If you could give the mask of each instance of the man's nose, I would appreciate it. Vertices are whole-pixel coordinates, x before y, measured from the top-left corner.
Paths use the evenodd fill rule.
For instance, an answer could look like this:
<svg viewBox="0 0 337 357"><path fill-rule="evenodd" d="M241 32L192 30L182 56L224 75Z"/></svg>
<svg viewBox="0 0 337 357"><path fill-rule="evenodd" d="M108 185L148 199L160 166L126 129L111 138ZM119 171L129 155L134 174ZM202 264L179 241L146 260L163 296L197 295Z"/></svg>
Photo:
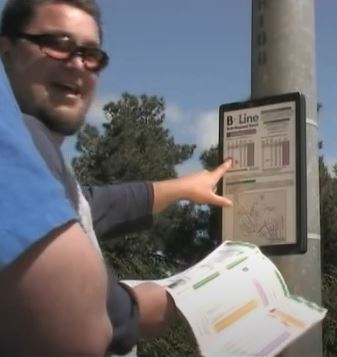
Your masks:
<svg viewBox="0 0 337 357"><path fill-rule="evenodd" d="M72 55L66 62L66 66L69 68L74 68L82 70L86 70L83 58L81 54L79 53L76 54Z"/></svg>

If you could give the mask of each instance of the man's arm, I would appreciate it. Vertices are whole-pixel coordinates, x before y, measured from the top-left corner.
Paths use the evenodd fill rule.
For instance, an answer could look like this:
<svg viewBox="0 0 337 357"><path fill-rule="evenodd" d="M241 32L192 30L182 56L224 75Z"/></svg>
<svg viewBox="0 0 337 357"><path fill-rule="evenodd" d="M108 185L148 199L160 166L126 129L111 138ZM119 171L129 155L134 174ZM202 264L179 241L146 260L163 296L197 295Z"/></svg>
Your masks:
<svg viewBox="0 0 337 357"><path fill-rule="evenodd" d="M94 229L97 236L104 239L104 236L111 238L115 236L120 236L126 233L137 231L151 227L152 223L153 193L153 188L151 182L133 182L131 183L125 183L101 186L83 186L82 191L90 206L93 220Z"/></svg>
<svg viewBox="0 0 337 357"><path fill-rule="evenodd" d="M103 261L97 254L78 224L73 223L56 230L43 239L39 241L0 272L0 294L1 298L0 311L0 355L10 355L79 355L103 355L111 339L112 329L106 310L107 277Z"/></svg>
<svg viewBox="0 0 337 357"><path fill-rule="evenodd" d="M224 175L231 166L231 160L227 160L213 171L205 170L197 173L179 178L151 183L145 182L125 183L98 187L96 186L82 187L82 190L90 206L93 218L94 229L97 235L102 238L105 235L112 237L139 230L149 228L152 223L152 215L161 211L180 200L188 200L196 203L223 206L231 206L231 201L224 197L215 194L215 189L218 182Z"/></svg>
<svg viewBox="0 0 337 357"><path fill-rule="evenodd" d="M229 159L212 171L204 170L193 174L170 180L155 182L153 183L154 195L153 213L160 212L170 205L180 200L187 200L195 203L229 207L233 204L228 198L215 194L218 181L222 178L230 167L233 162Z"/></svg>

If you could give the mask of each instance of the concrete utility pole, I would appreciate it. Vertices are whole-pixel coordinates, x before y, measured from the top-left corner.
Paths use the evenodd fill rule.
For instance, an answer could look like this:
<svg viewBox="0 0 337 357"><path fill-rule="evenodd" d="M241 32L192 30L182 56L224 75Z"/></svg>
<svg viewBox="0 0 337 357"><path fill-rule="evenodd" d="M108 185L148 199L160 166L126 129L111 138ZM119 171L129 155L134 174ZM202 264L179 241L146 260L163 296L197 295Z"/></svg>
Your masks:
<svg viewBox="0 0 337 357"><path fill-rule="evenodd" d="M304 255L296 255L272 258L284 276L292 293L300 295L321 304L321 276L319 190L318 159L318 137L315 56L314 0L252 0L252 57L251 92L252 98L262 97L296 91L302 92L306 96L307 122L307 192L308 252ZM281 356L322 356L322 327L318 326L299 340L285 352Z"/></svg>

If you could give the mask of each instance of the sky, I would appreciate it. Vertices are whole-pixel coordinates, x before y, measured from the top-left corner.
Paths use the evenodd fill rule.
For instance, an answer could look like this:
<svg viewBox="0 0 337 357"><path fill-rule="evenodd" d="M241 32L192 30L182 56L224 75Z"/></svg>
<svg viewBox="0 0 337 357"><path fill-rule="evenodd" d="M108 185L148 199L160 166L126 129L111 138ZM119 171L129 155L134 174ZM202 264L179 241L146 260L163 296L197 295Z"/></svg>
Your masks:
<svg viewBox="0 0 337 357"><path fill-rule="evenodd" d="M178 143L195 143L197 147L194 157L177 170L182 174L199 168L198 157L202 151L217 143L218 137L218 109L221 104L244 100L250 96L251 16L251 0L172 0L168 1L148 0L97 0L101 6L103 15L104 46L111 58L109 67L102 73L98 87L96 98L88 117L89 122L99 125L104 121L102 109L103 104L116 99L125 91L137 95L142 94L162 96L166 103L166 124ZM335 36L337 5L337 0L315 0L316 30L316 60L318 101L323 104L319 119L319 139L323 141L323 152L325 159L329 164L337 162L337 143L335 138L337 133L337 100L334 100L337 95L337 36ZM68 159L73 155L73 139L65 145L64 151ZM5 0L0 0L1 7Z"/></svg>

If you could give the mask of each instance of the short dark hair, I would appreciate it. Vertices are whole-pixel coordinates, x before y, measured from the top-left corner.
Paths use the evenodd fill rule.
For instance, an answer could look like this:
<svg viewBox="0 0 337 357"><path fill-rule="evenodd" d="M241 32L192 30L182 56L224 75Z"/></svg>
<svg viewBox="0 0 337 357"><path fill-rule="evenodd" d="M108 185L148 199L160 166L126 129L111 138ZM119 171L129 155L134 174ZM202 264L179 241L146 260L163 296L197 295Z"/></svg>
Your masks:
<svg viewBox="0 0 337 357"><path fill-rule="evenodd" d="M99 7L95 0L7 0L7 1L2 12L0 28L1 35L11 38L16 34L22 32L32 19L34 17L36 8L45 4L66 4L82 10L93 17L98 27L100 40L102 43L103 34L102 30L101 15Z"/></svg>

